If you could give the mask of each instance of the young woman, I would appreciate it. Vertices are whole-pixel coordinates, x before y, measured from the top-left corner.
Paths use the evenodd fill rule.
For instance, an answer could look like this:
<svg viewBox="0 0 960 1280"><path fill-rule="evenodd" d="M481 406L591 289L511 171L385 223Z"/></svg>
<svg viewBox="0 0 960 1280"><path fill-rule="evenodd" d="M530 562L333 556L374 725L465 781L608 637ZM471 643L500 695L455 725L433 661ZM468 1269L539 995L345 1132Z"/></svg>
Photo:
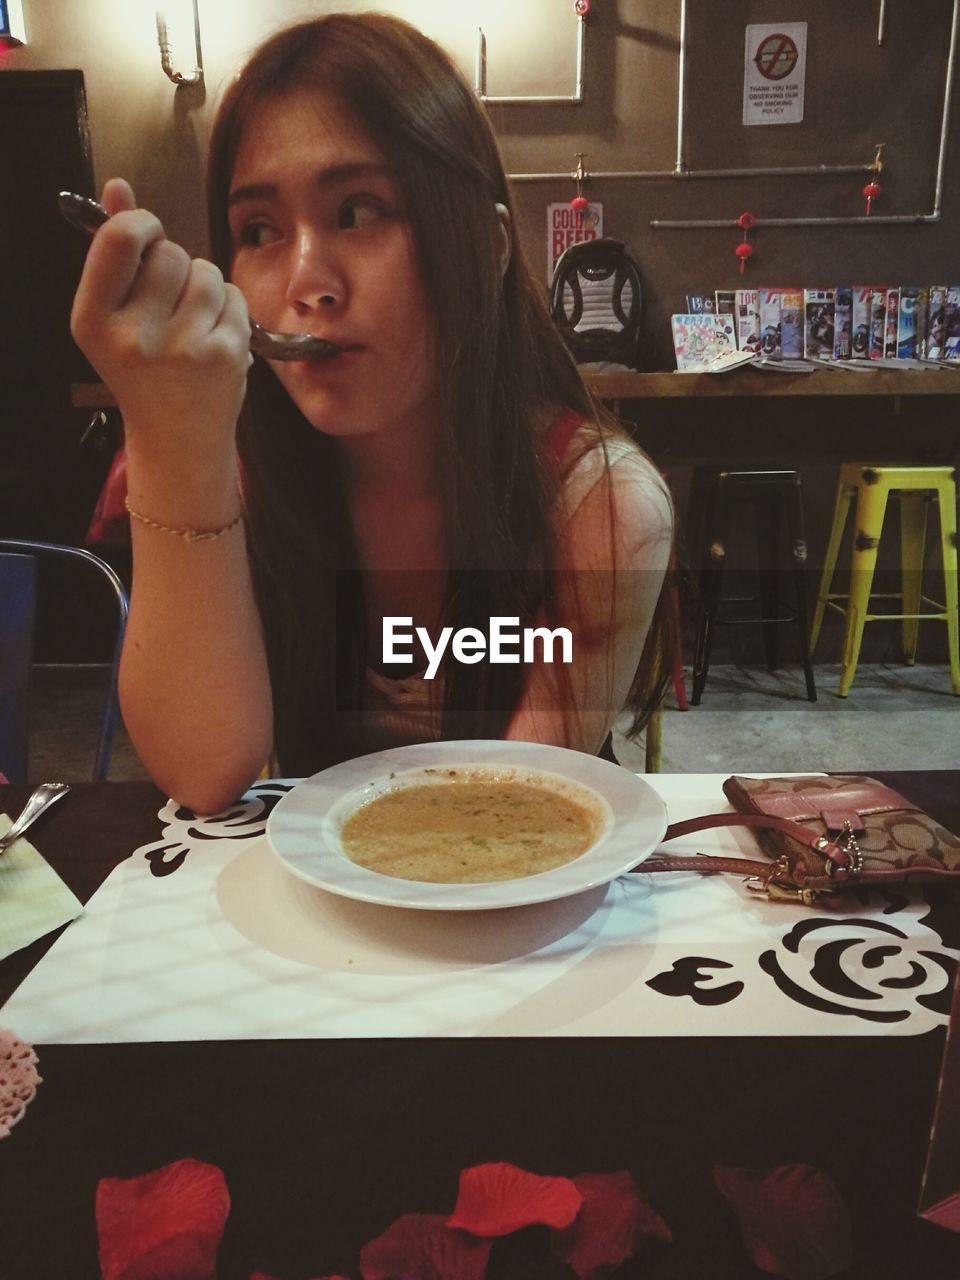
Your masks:
<svg viewBox="0 0 960 1280"><path fill-rule="evenodd" d="M125 724L160 787L197 812L213 812L233 800L275 751L278 769L294 777L378 747L438 738L497 737L549 742L597 753L626 702L638 729L658 698L662 673L658 601L671 546L672 511L656 469L616 428L600 420L519 250L505 175L485 112L446 54L413 27L387 16L333 14L281 31L258 50L225 95L211 139L208 193L214 264L188 258L121 180L107 183L102 200L113 216L94 238L74 308L74 335L117 398L125 422L134 549L132 606L120 677ZM474 660L500 618L516 619L507 630L566 627L572 638L570 661L546 661L542 643L523 661ZM312 333L337 344L335 357L287 363L250 359L248 311L266 329ZM412 635L403 664L386 661L383 618L410 619L395 630ZM427 678L440 635L468 639Z"/></svg>

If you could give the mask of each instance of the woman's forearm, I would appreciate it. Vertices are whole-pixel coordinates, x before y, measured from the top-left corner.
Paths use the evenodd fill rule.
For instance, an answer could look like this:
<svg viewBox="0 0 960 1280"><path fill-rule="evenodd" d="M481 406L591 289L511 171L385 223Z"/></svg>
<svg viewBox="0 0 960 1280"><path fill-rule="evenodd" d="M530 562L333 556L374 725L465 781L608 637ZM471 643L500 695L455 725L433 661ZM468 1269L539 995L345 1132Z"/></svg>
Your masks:
<svg viewBox="0 0 960 1280"><path fill-rule="evenodd" d="M114 394L125 421L129 504L143 518L132 518L134 563L131 611L120 671L121 706L135 748L158 785L186 806L210 813L231 802L257 774L270 750L272 711L264 647L247 561L236 480L235 431L250 362L250 325L244 298L212 263L196 259L168 240L156 216L136 206L134 192L120 179L104 187L103 202L111 216L97 231L86 260L71 319L72 334ZM219 538L194 542L172 530L215 531L233 526Z"/></svg>
<svg viewBox="0 0 960 1280"><path fill-rule="evenodd" d="M212 540L196 541L131 520L134 562L130 615L120 670L120 695L125 724L139 756L157 784L180 803L200 813L215 812L233 801L258 774L269 754L272 736L272 703L262 630L254 596L242 524ZM213 531L231 524L240 510L233 459L206 474L178 474L169 460L163 470L139 465L136 453L129 460L129 502L136 511L170 528Z"/></svg>

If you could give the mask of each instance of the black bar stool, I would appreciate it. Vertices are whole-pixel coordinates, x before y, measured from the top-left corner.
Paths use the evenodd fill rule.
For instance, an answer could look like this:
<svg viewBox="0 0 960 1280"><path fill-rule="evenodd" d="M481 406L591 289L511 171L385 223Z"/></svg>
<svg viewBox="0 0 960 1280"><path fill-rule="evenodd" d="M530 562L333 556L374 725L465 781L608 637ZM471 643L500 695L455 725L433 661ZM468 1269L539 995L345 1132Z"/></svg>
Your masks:
<svg viewBox="0 0 960 1280"><path fill-rule="evenodd" d="M762 625L765 657L769 670L775 670L779 659L779 627L788 622L797 626L808 700L815 701L817 697L810 657L805 571L807 554L803 521L801 477L799 470L754 470L732 471L698 467L694 471L690 500L691 520L700 520L700 569L691 703L699 706L707 677L715 629L720 625L752 623ZM734 505L751 503L755 511L759 571L757 596L721 597L722 576L727 565L727 548ZM784 522L789 540L795 601L790 603L782 599L780 576L781 542ZM723 604L759 604L759 615L730 617L721 614Z"/></svg>

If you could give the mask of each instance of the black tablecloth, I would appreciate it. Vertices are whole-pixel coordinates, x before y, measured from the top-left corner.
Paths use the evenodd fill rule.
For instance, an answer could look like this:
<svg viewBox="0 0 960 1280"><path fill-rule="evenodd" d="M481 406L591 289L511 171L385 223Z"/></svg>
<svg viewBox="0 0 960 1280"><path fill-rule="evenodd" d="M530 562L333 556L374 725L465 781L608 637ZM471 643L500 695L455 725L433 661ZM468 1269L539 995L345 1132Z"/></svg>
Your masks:
<svg viewBox="0 0 960 1280"><path fill-rule="evenodd" d="M404 1212L446 1212L453 1207L461 1167L504 1159L541 1174L568 1174L628 1169L674 1231L674 1243L624 1267L618 1275L691 1280L757 1276L710 1174L714 1164L766 1167L798 1160L828 1171L854 1215L856 1265L845 1275L866 1280L955 1280L960 1274L960 1238L914 1216L944 1040L939 1032L912 1038L593 1039L353 1040L39 1047L44 1082L24 1119L0 1145L0 1275L18 1280L98 1276L93 1199L99 1177L129 1177L188 1155L223 1168L233 1201L219 1260L219 1280L246 1280L255 1269L289 1280L336 1273L356 1277L359 1248ZM137 783L88 788L46 818L36 841L82 897L113 863L156 836L157 793ZM490 1280L535 1280L572 1274L551 1256L541 1229L534 1228L493 1248ZM953 828L960 831L960 776L881 774ZM23 971L23 952L0 965L0 983ZM0 808L14 809L27 790L10 788ZM80 807L89 834L80 850L76 834Z"/></svg>

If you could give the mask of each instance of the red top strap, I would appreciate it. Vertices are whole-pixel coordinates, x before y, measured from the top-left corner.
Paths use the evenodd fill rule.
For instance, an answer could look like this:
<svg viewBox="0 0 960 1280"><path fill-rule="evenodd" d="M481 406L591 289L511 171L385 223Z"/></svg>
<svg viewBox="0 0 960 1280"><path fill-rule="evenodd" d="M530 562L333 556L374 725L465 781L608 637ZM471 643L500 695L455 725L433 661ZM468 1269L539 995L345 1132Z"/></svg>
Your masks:
<svg viewBox="0 0 960 1280"><path fill-rule="evenodd" d="M574 435L583 422L582 417L576 412L572 410L564 410L559 413L549 426L546 436L546 447L553 460L558 463L562 461Z"/></svg>

